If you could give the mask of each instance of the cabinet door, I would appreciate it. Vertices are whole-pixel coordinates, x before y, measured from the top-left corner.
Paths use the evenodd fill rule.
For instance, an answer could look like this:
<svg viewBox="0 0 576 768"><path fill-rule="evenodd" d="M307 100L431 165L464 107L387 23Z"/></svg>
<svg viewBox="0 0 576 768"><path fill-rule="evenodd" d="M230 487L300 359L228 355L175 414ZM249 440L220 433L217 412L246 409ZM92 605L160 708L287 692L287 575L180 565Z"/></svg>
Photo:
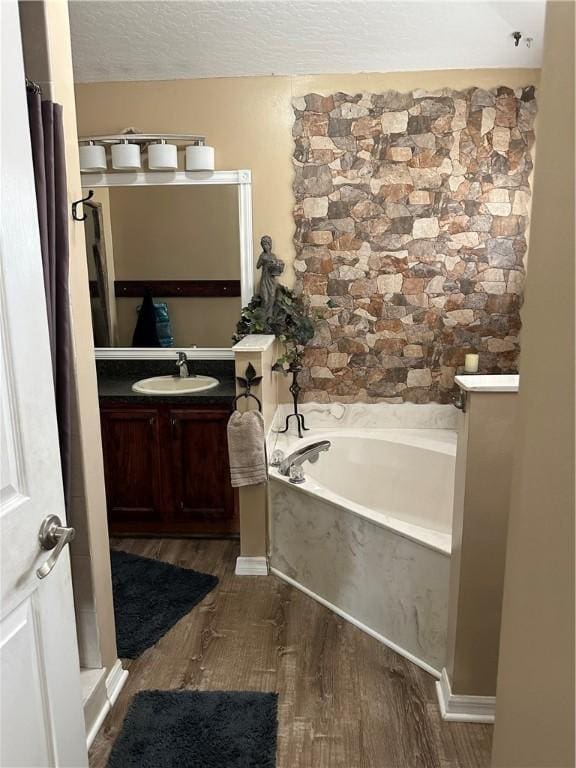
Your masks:
<svg viewBox="0 0 576 768"><path fill-rule="evenodd" d="M172 489L174 524L181 525L192 532L218 534L236 532L238 528L235 516L235 497L230 481L226 425L230 412L221 410L174 410L169 413L172 432Z"/></svg>
<svg viewBox="0 0 576 768"><path fill-rule="evenodd" d="M159 413L155 409L131 407L125 410L102 410L101 417L106 489L109 524L112 532L138 532L161 520Z"/></svg>

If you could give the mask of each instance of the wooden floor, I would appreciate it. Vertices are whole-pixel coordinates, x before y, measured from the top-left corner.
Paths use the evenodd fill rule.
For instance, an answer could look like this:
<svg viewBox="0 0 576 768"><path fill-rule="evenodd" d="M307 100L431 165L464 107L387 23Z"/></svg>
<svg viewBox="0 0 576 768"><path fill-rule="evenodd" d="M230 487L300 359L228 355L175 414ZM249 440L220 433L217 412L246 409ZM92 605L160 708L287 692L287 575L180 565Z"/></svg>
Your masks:
<svg viewBox="0 0 576 768"><path fill-rule="evenodd" d="M216 589L174 627L160 642L136 660L123 662L130 673L122 693L95 740L90 753L91 768L104 768L132 696L141 689L255 690L279 692L278 768L473 768L489 766L492 726L443 722L439 716L432 677L276 577L236 577L233 572L239 545L235 541L120 539L112 541L113 547L218 575L220 582Z"/></svg>

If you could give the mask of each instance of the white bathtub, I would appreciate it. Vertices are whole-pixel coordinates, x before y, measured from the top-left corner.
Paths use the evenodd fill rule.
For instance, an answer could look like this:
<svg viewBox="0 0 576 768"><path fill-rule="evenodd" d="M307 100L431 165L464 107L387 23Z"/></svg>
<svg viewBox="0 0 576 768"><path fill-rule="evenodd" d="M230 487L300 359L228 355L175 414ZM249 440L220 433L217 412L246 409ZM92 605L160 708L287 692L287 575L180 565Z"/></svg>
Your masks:
<svg viewBox="0 0 576 768"><path fill-rule="evenodd" d="M320 440L330 440L331 448L314 464L304 464L305 484L292 484L276 470L271 470L270 555L271 570L438 677L445 660L447 611L456 436L454 429L376 429L347 427L309 431L304 439L282 437L276 445L288 452Z"/></svg>

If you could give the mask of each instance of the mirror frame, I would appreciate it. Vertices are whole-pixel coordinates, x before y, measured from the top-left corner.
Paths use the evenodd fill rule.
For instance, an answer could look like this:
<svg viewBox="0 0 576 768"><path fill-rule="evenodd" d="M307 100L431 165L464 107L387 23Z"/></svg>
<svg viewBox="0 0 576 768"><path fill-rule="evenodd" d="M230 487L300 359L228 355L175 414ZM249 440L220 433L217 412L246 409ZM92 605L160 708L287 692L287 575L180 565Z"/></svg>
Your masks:
<svg viewBox="0 0 576 768"><path fill-rule="evenodd" d="M253 246L251 170L235 170L231 171L197 172L175 171L154 171L95 173L81 173L82 190L101 187L162 186L170 185L189 186L203 186L224 185L237 186L240 246L241 286L241 302L243 307L252 299L254 292L254 269ZM201 348L179 347L161 348L95 347L95 359L172 359L179 351L185 351L189 359L233 359L234 355L232 347L214 348L207 347Z"/></svg>

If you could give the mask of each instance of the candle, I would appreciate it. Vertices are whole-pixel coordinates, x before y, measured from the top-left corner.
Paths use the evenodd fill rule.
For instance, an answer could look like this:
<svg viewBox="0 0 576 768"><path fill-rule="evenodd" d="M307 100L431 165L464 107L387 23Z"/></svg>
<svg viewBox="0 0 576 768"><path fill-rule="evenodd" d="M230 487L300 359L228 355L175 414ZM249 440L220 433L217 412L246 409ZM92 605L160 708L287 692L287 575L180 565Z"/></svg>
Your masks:
<svg viewBox="0 0 576 768"><path fill-rule="evenodd" d="M465 373L477 373L479 364L479 354L465 354Z"/></svg>

